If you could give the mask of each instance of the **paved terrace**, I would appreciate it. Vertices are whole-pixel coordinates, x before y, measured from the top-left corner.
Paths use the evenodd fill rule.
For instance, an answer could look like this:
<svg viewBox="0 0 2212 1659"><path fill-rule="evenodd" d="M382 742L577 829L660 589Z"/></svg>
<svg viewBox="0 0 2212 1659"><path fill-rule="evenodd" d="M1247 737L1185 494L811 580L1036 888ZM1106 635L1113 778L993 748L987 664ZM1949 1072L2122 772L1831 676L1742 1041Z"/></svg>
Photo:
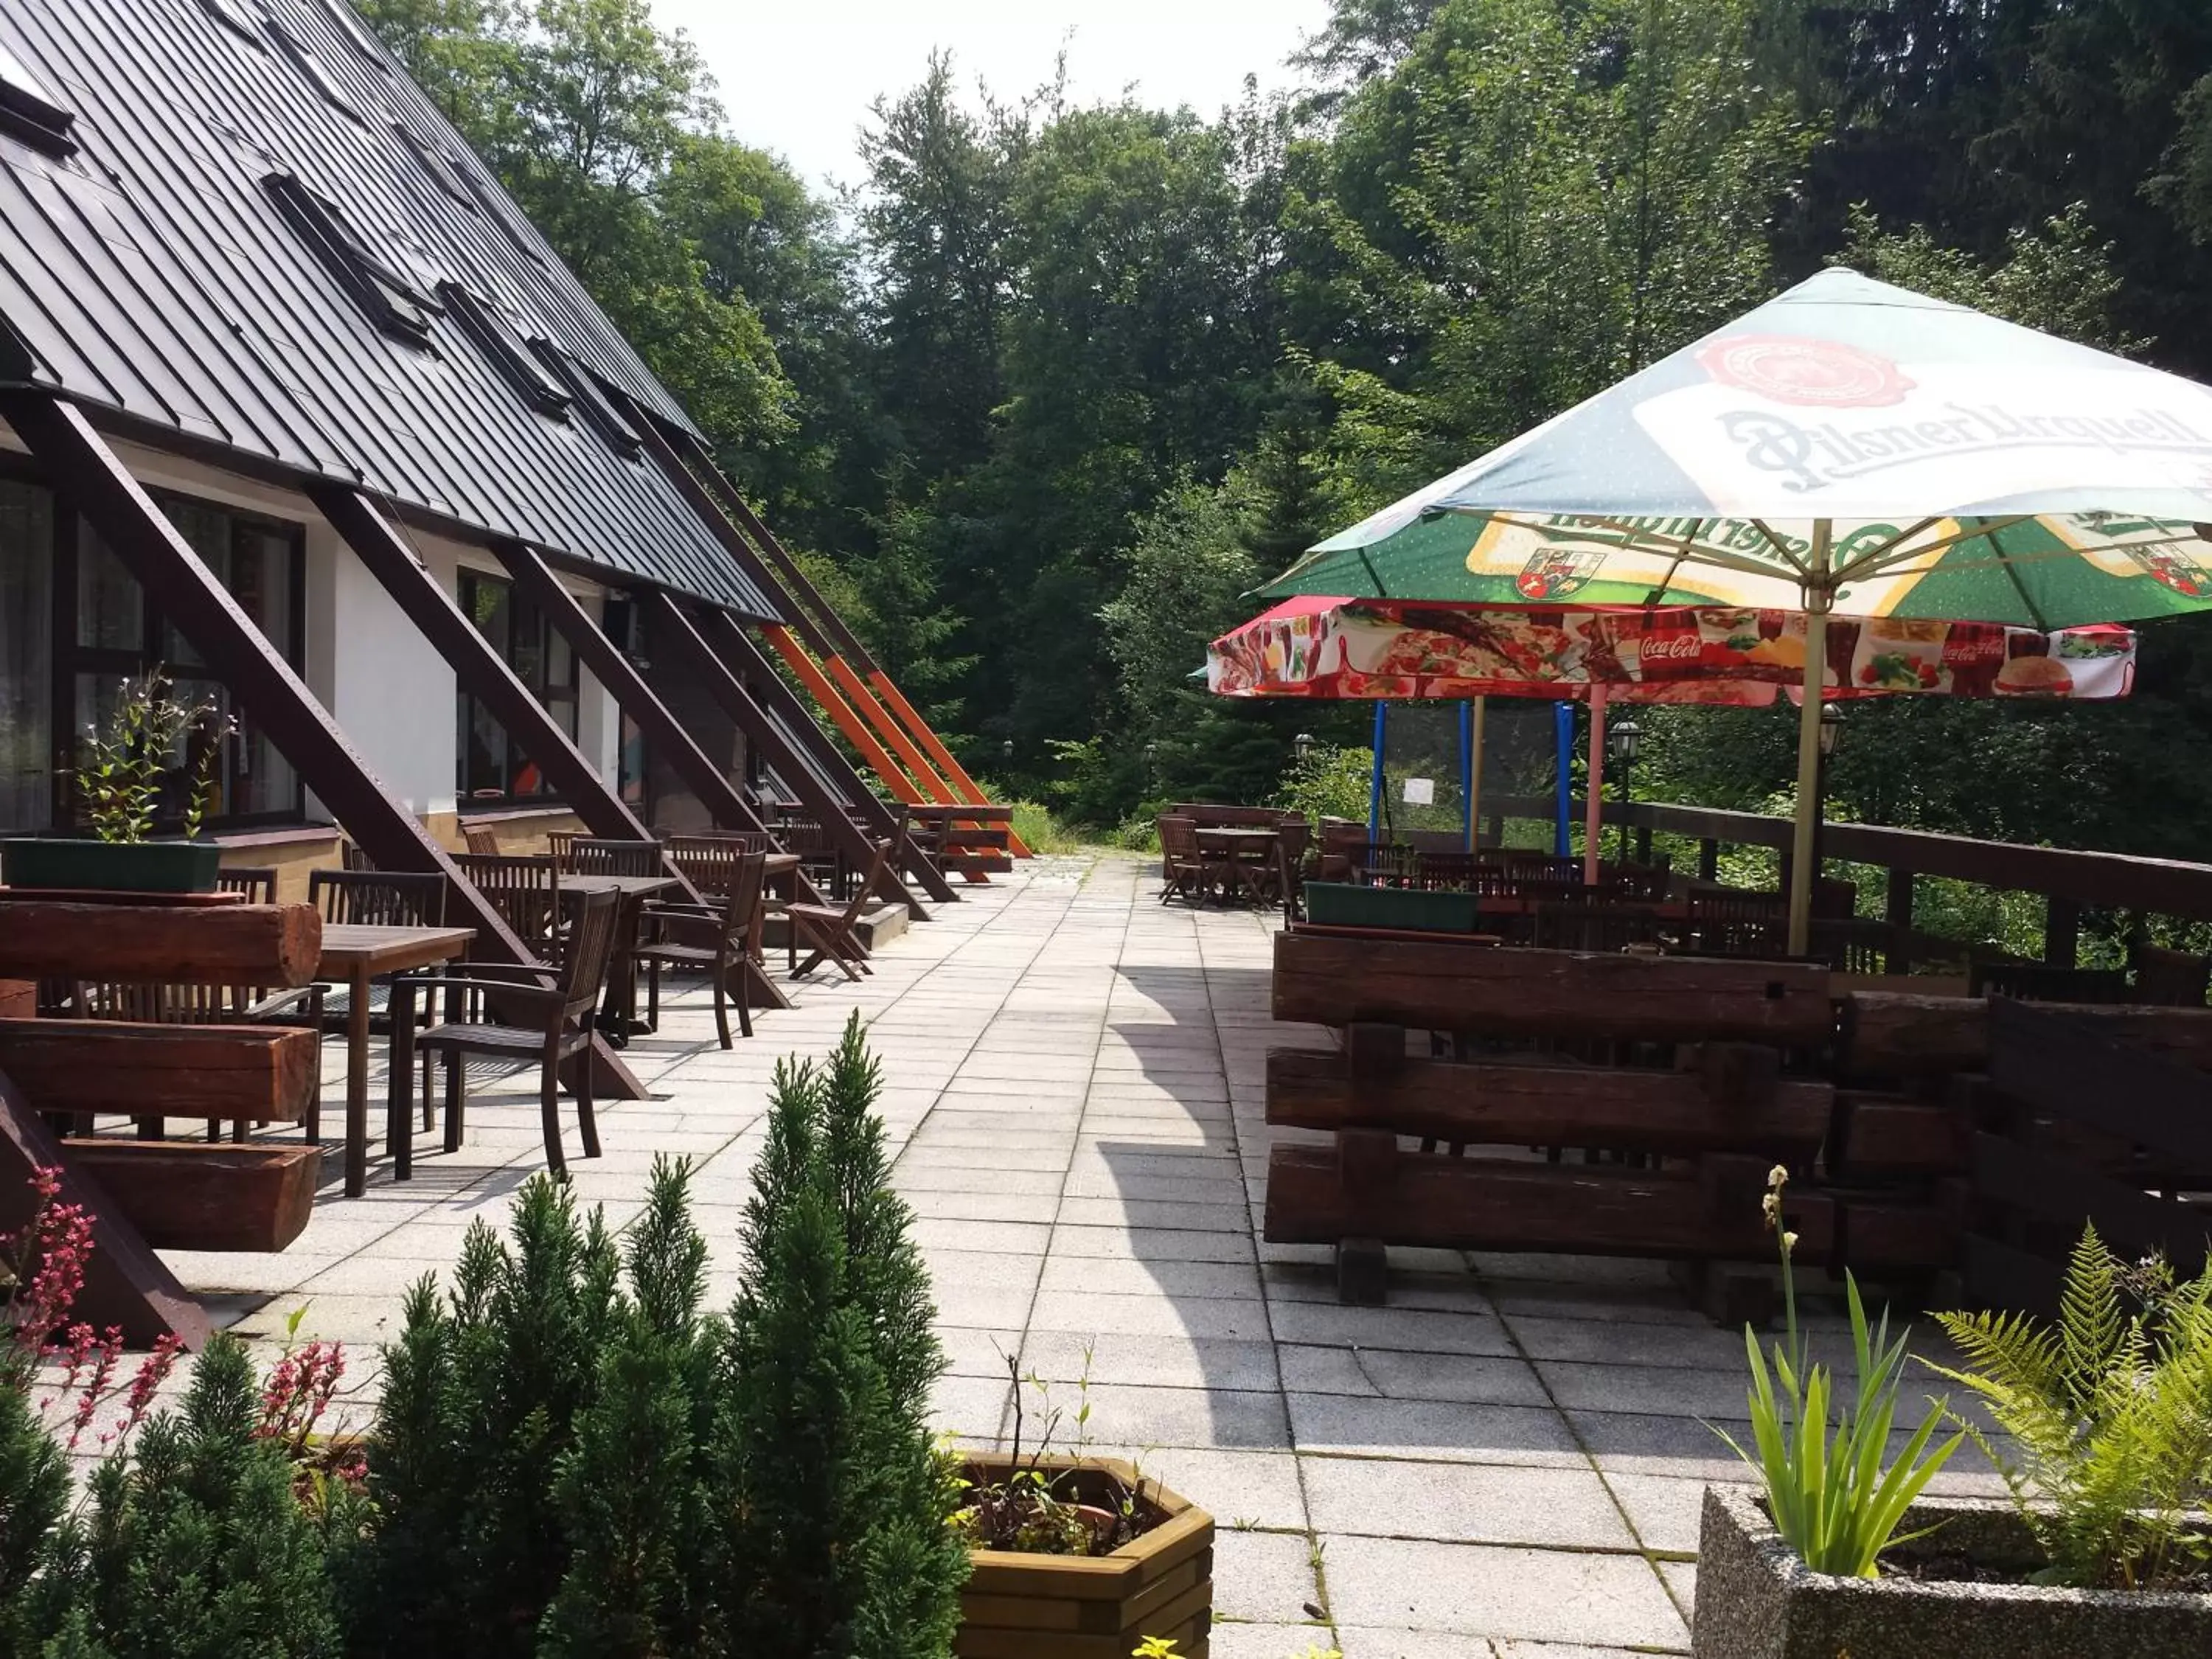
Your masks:
<svg viewBox="0 0 2212 1659"><path fill-rule="evenodd" d="M1702 1322L1651 1264L1395 1250L1390 1307L1340 1306L1326 1250L1259 1243L1268 1133L1263 1123L1263 1054L1270 1044L1326 1042L1317 1030L1275 1026L1267 1014L1272 916L1159 905L1153 866L1126 856L1036 860L890 945L861 986L816 979L729 1054L716 1046L703 992L687 985L661 1031L629 1051L657 1098L602 1109L603 1158L572 1160L580 1196L627 1220L656 1152L692 1156L700 1224L715 1249L714 1299L734 1289L734 1237L776 1059L824 1052L854 1006L866 1016L890 1084L883 1105L934 1279L950 1370L939 1393L944 1425L986 1443L1008 1430L1006 1354L1042 1379L1069 1419L1086 1373L1095 1448L1130 1456L1211 1510L1221 1524L1215 1577L1218 1659L1289 1659L1318 1639L1356 1659L1584 1659L1687 1650L1701 1485L1741 1473L1705 1422L1738 1423L1744 1404L1741 1338ZM306 1234L282 1256L169 1255L185 1282L216 1297L242 1332L274 1338L304 1303L302 1330L369 1348L396 1334L404 1289L427 1270L448 1268L470 1221L501 1223L515 1189L542 1162L533 1073L471 1089L469 1146L448 1158L425 1137L406 1186L380 1164L362 1200L326 1194Z"/></svg>

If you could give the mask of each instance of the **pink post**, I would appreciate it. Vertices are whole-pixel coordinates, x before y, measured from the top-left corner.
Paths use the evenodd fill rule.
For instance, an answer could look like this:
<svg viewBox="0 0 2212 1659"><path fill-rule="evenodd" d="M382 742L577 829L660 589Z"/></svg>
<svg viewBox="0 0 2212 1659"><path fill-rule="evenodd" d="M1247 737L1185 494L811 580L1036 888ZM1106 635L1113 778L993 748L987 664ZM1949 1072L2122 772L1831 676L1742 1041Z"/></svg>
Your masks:
<svg viewBox="0 0 2212 1659"><path fill-rule="evenodd" d="M1589 700L1590 719L1588 763L1588 796L1585 811L1584 879L1586 887L1594 889L1598 883L1601 828L1601 821L1606 741L1605 736L1607 687L1601 683L1592 685Z"/></svg>

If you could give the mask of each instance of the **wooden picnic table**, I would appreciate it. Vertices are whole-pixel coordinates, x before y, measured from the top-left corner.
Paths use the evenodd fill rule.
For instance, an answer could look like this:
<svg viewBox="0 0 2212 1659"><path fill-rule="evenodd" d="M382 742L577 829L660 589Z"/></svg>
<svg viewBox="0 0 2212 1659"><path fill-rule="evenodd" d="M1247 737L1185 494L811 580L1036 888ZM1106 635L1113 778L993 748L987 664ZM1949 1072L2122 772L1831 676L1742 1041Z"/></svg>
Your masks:
<svg viewBox="0 0 2212 1659"><path fill-rule="evenodd" d="M345 1195L357 1198L366 1190L368 1152L368 1077L371 981L376 978L434 965L460 957L475 938L475 929L463 927L325 923L317 978L349 984L345 1176ZM397 1180L411 1177L411 1138L406 1133L412 1102L398 1094L412 1068L398 1064L402 1054L412 1054L412 993L394 999L392 1009L395 1048L388 1129L392 1142Z"/></svg>
<svg viewBox="0 0 2212 1659"><path fill-rule="evenodd" d="M1240 888L1249 887L1255 898L1264 896L1261 882L1255 878L1263 872L1272 873L1275 850L1281 838L1279 827L1198 825L1194 831L1200 850L1225 858L1234 872L1234 884ZM1228 897L1228 883L1224 883L1224 897Z"/></svg>
<svg viewBox="0 0 2212 1659"><path fill-rule="evenodd" d="M631 875L562 872L559 883L565 890L589 893L614 892L618 902L613 951L610 959L599 1027L611 1046L623 1048L638 1026L635 1013L635 957L640 921L646 901L681 886L680 878L672 875Z"/></svg>

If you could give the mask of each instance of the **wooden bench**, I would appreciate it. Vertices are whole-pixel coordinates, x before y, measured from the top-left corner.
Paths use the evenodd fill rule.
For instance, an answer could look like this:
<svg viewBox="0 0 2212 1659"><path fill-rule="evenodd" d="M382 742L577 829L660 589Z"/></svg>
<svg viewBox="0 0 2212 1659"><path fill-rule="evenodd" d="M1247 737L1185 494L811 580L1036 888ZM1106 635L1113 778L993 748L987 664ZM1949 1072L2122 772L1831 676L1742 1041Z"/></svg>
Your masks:
<svg viewBox="0 0 2212 1659"><path fill-rule="evenodd" d="M1824 1077L1791 1074L1826 1052L1834 1021L1826 968L1812 965L1522 950L1455 940L1360 940L1290 933L1277 938L1273 1002L1276 1018L1328 1025L1340 1033L1337 1053L1276 1049L1267 1058L1267 1119L1272 1126L1328 1133L1328 1144L1279 1144L1272 1150L1264 1232L1271 1243L1332 1244L1346 1301L1383 1300L1386 1245L1655 1256L1688 1263L1770 1260L1775 1248L1759 1206L1771 1165L1808 1165L1828 1132L1834 1089ZM1831 1206L1819 1194L1793 1192L1789 1215L1804 1259L1827 1261L1839 1237ZM1716 1313L1741 1314L1747 1289L1763 1300L1764 1280L1704 1281ZM1409 1033L1451 1033L1450 1059L1408 1052ZM1547 1162L1533 1161L1528 1148L1552 1148Z"/></svg>
<svg viewBox="0 0 2212 1659"><path fill-rule="evenodd" d="M908 838L944 874L958 874L972 883L983 883L990 874L1010 872L1013 867L1012 821L1013 808L1006 805L926 804L908 805Z"/></svg>

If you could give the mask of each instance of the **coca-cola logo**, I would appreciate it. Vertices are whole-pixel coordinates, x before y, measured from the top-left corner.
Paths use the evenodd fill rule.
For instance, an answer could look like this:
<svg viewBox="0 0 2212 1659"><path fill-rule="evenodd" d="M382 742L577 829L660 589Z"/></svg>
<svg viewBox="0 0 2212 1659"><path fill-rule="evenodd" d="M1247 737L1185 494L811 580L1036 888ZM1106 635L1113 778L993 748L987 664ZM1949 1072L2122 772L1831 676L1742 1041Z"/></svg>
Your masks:
<svg viewBox="0 0 2212 1659"><path fill-rule="evenodd" d="M1705 641L1693 632L1646 636L1640 643L1639 656L1644 662L1693 661L1702 659Z"/></svg>
<svg viewBox="0 0 2212 1659"><path fill-rule="evenodd" d="M1813 407L1875 407L1899 404L1915 386L1890 360L1848 344L1796 337L1747 335L1729 337L1707 343L1697 350L1697 360L1713 380L1781 404Z"/></svg>
<svg viewBox="0 0 2212 1659"><path fill-rule="evenodd" d="M1953 634L1946 640L1942 653L1944 662L1954 666L2001 661L2005 659L2009 647L2006 635L1982 633Z"/></svg>

